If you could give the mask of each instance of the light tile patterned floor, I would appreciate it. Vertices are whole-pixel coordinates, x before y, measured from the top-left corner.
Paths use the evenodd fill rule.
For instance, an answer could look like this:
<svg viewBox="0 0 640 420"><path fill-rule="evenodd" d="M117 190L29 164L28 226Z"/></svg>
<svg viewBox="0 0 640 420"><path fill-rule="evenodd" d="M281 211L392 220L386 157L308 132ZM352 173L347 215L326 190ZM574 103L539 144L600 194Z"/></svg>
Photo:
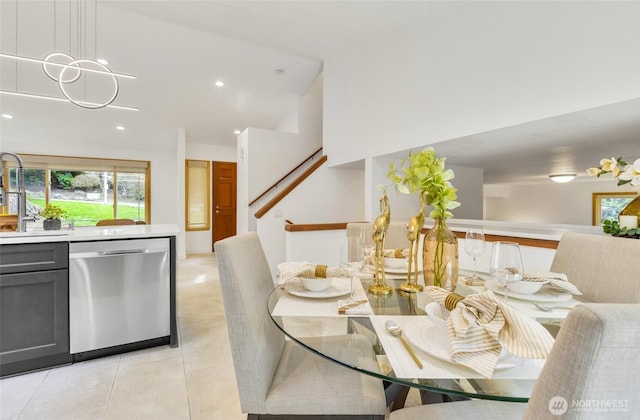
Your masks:
<svg viewBox="0 0 640 420"><path fill-rule="evenodd" d="M178 262L177 281L178 326L181 346L174 348L163 346L89 361L0 380L0 419L38 420L97 419L113 420L120 419L141 419L166 420L194 419L233 420L246 418L240 409L227 334L216 262L214 254L198 254ZM406 406L413 405L419 397L412 392Z"/></svg>

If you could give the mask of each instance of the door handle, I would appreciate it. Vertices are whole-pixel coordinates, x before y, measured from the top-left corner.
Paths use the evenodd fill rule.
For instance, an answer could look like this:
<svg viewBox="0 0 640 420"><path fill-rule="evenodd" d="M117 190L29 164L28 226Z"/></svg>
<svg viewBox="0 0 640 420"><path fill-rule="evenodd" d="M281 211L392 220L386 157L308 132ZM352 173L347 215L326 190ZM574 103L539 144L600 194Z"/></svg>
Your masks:
<svg viewBox="0 0 640 420"><path fill-rule="evenodd" d="M216 209L215 213L218 214L220 213L220 210Z"/></svg>

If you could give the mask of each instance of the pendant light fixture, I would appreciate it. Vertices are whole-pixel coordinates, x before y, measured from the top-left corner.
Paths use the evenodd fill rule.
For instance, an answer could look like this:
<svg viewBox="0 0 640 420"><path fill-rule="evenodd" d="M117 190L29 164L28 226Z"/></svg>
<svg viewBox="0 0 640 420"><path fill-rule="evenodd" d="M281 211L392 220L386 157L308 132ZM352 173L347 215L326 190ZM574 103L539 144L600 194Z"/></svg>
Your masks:
<svg viewBox="0 0 640 420"><path fill-rule="evenodd" d="M89 109L112 108L130 110L139 110L134 107L114 104L120 89L119 79L136 79L133 75L114 72L103 61L95 57L97 49L97 0L93 0L94 58L85 58L77 59L72 55L71 46L72 30L75 29L76 37L76 54L87 56L87 0L69 0L69 53L57 51L57 30L56 0L53 4L54 51L48 54L42 59L18 55L18 0L16 0L16 29L15 54L0 53L0 58L16 60L16 87L14 91L0 89L0 94L71 103L83 108ZM18 91L17 81L18 77L17 62L27 62L41 65L44 75L57 83L62 97L43 95ZM99 89L94 89L94 93L100 91L100 97L89 100L86 97L88 78L98 85ZM76 27L72 28L72 5L76 7Z"/></svg>

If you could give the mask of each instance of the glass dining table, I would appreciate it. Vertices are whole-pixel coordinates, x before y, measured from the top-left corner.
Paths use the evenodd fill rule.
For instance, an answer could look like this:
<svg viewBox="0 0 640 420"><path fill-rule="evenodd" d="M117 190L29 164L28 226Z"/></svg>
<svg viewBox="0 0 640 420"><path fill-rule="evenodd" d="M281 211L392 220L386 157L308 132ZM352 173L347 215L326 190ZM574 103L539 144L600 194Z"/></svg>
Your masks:
<svg viewBox="0 0 640 420"><path fill-rule="evenodd" d="M527 402L545 361L526 359L522 366L498 368L490 378L479 375L467 368L422 351L407 340L424 367L419 368L399 339L384 329L386 320L392 320L402 326L419 328L426 317L425 306L430 300L425 292L411 293L401 291L398 286L406 280L387 278L387 282L393 289L390 295L373 295L365 292L374 279L356 279L355 299L366 301L365 307L370 311L339 314L338 307L340 300L349 297L329 295L315 298L288 289L286 284L275 287L268 299L268 312L272 321L290 339L312 352L346 368L390 382L434 393L448 395L455 399L460 397L518 402ZM543 324L559 325L568 311L545 312L534 309L528 314ZM464 295L481 291L483 287L475 289L460 283L455 292ZM341 337L339 345L335 345L337 337Z"/></svg>

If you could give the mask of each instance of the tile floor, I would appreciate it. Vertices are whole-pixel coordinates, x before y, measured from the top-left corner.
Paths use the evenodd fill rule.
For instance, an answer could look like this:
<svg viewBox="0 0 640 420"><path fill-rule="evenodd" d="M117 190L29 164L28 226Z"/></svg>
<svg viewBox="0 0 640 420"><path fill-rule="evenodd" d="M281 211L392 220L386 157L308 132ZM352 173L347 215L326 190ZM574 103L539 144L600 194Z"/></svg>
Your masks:
<svg viewBox="0 0 640 420"><path fill-rule="evenodd" d="M201 419L226 420L245 419L247 415L241 414L224 316L216 261L214 254L197 254L178 262L177 276L179 348L164 346L89 361L0 380L0 419L41 420L92 419Z"/></svg>

